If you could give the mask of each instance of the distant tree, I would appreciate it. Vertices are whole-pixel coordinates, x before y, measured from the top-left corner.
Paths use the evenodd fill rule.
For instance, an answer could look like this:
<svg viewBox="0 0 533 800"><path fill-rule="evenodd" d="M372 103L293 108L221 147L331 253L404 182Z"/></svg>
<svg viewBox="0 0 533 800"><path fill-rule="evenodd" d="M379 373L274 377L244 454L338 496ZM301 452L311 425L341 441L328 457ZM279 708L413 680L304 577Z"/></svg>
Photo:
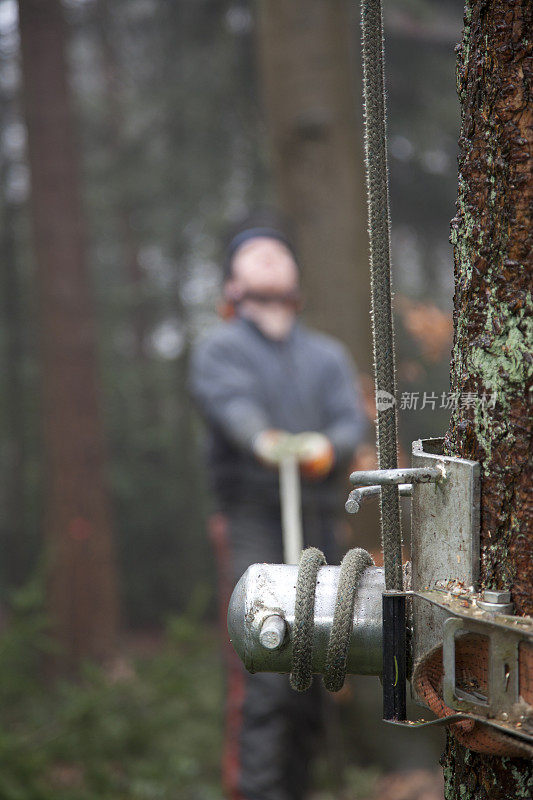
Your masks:
<svg viewBox="0 0 533 800"><path fill-rule="evenodd" d="M58 660L63 668L75 669L83 657L105 658L112 650L117 624L117 603L110 513L104 475L105 449L100 411L99 382L95 349L95 329L86 252L85 222L82 209L78 155L65 55L66 35L60 0L19 0L19 9L25 108L32 187L31 198L41 325L43 408L45 464L44 525L48 558L47 602L53 629L63 651Z"/></svg>
<svg viewBox="0 0 533 800"><path fill-rule="evenodd" d="M3 319L5 327L3 356L5 384L3 404L6 428L5 441L5 475L3 489L3 509L1 531L4 556L3 579L6 583L18 585L27 575L28 563L31 559L24 533L24 506L25 500L24 471L26 439L24 417L23 344L23 314L21 300L21 290L16 235L17 208L9 194L9 174L12 164L6 153L2 152L0 158L0 271ZM4 97L1 109L0 124L4 126L8 117L8 103Z"/></svg>
<svg viewBox="0 0 533 800"><path fill-rule="evenodd" d="M308 317L320 328L341 338L353 352L361 369L369 373L371 364L366 196L360 131L356 111L357 87L356 83L350 5L346 0L260 0L259 12L260 75L276 183L282 205L294 225L297 243L303 264Z"/></svg>
<svg viewBox="0 0 533 800"><path fill-rule="evenodd" d="M457 212L452 224L455 264L455 335L452 370L452 390L476 398L477 402L461 405L453 415L447 438L448 453L480 461L483 469L481 511L482 585L489 588L511 588L517 614L533 614L533 539L531 504L531 379L533 375L531 353L531 281L533 244L531 210L533 201L531 71L533 8L530 0L466 0L463 40L459 50L457 77L462 111ZM533 796L533 773L530 761L481 755L464 749L450 734L444 761L447 800L508 800ZM496 400L481 403L483 396Z"/></svg>
<svg viewBox="0 0 533 800"><path fill-rule="evenodd" d="M138 398L142 406L141 418L153 424L157 409L154 394L154 380L150 380L148 351L150 328L149 310L146 300L147 289L145 276L139 262L139 244L132 222L135 209L128 191L128 183L124 174L124 139L125 121L123 111L124 99L122 95L116 47L114 19L108 0L97 0L94 9L97 36L100 47L105 99L106 141L109 162L113 179L113 193L114 207L112 211L115 221L118 240L122 248L121 258L125 284L130 291L129 304L135 356L139 373L139 385Z"/></svg>

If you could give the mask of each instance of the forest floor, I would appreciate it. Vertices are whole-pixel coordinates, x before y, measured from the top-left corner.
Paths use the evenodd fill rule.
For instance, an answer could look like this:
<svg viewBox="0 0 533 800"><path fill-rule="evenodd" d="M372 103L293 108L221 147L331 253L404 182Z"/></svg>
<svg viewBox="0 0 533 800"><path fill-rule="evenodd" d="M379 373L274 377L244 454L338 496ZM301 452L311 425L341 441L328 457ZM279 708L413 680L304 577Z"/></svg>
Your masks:
<svg viewBox="0 0 533 800"><path fill-rule="evenodd" d="M42 617L21 608L0 635L0 800L222 800L219 770L222 741L223 673L218 638L213 629L187 615L170 619L165 633L129 636L124 642L120 654L106 670L87 664L79 682L60 681L51 689L39 676L43 655L50 648ZM387 774L383 767L350 763L344 756L343 779L334 778L327 756L317 766L317 787L313 800L442 800L442 782L439 769L412 768Z"/></svg>

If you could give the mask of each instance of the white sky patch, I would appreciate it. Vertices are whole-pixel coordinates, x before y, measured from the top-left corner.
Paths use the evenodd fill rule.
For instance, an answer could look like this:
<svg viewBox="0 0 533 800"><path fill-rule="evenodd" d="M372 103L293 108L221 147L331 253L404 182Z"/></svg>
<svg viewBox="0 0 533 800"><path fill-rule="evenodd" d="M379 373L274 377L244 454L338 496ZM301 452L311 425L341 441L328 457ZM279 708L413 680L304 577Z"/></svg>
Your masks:
<svg viewBox="0 0 533 800"><path fill-rule="evenodd" d="M184 304L188 306L212 303L219 293L221 280L220 271L214 262L203 261L197 263L192 267L188 278L185 280L180 288L180 294Z"/></svg>
<svg viewBox="0 0 533 800"><path fill-rule="evenodd" d="M21 78L19 66L14 60L7 61L0 65L0 87L7 93L15 92L19 86Z"/></svg>
<svg viewBox="0 0 533 800"><path fill-rule="evenodd" d="M414 147L411 141L406 137L401 135L397 135L390 138L389 151L393 157L401 161L408 161L414 156Z"/></svg>
<svg viewBox="0 0 533 800"><path fill-rule="evenodd" d="M185 347L186 339L182 327L178 321L173 319L168 319L156 326L151 335L149 341L149 346L152 352L161 359L168 360L173 360L179 357L182 353Z"/></svg>
<svg viewBox="0 0 533 800"><path fill-rule="evenodd" d="M443 149L426 150L421 157L422 166L429 173L438 175L446 173L450 168L450 159L447 153Z"/></svg>
<svg viewBox="0 0 533 800"><path fill-rule="evenodd" d="M18 6L15 0L0 0L0 79L2 87L9 91L17 88L19 80L18 66L15 61L19 51Z"/></svg>
<svg viewBox="0 0 533 800"><path fill-rule="evenodd" d="M2 148L5 155L11 159L19 158L24 154L26 142L26 127L20 120L14 120L6 125L3 131L2 140Z"/></svg>
<svg viewBox="0 0 533 800"><path fill-rule="evenodd" d="M243 6L235 5L230 7L226 13L226 24L228 28L232 33L237 35L247 33L252 27L253 23L253 19L251 11Z"/></svg>
<svg viewBox="0 0 533 800"><path fill-rule="evenodd" d="M18 5L16 0L0 0L0 35L11 30L18 25Z"/></svg>
<svg viewBox="0 0 533 800"><path fill-rule="evenodd" d="M164 289L171 289L174 284L176 273L176 266L174 262L166 256L161 247L155 244L150 244L141 248L139 254L139 262L142 268L153 281L160 287Z"/></svg>
<svg viewBox="0 0 533 800"><path fill-rule="evenodd" d="M86 5L93 2L93 0L62 0L65 5L70 6L74 8L78 6L81 6Z"/></svg>
<svg viewBox="0 0 533 800"><path fill-rule="evenodd" d="M22 163L18 163L10 167L6 180L6 195L9 200L14 203L22 203L28 198L30 190L30 175L28 166Z"/></svg>
<svg viewBox="0 0 533 800"><path fill-rule="evenodd" d="M418 295L424 279L423 263L419 239L415 230L407 225L392 226L391 239L392 255L399 281L400 288L414 296Z"/></svg>

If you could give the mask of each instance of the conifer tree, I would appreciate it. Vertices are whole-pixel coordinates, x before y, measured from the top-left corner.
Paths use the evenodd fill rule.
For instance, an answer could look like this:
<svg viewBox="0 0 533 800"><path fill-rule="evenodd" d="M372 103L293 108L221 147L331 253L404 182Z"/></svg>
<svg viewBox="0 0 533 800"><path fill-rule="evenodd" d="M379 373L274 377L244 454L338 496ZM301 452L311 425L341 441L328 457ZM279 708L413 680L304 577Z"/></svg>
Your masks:
<svg viewBox="0 0 533 800"><path fill-rule="evenodd" d="M85 224L81 196L79 161L65 53L66 33L60 0L19 0L19 10L26 117L30 169L33 234L41 328L43 442L44 446L44 532L47 549L47 603L53 629L61 649L58 657L61 668L74 671L84 657L104 658L111 653L117 626L117 601L109 502L104 476L105 450L100 405L95 326L87 254Z"/></svg>
<svg viewBox="0 0 533 800"><path fill-rule="evenodd" d="M477 398L477 402L457 405L447 437L448 453L482 462L481 531L482 562L481 585L492 589L511 588L517 614L533 614L533 533L531 525L531 286L533 240L531 213L533 199L531 73L533 10L530 0L466 0L463 40L458 53L457 82L462 114L457 212L451 226L455 260L454 341L451 384L453 391ZM464 749L450 734L444 761L447 800L505 800L530 797L533 791L533 773L530 761L482 755Z"/></svg>

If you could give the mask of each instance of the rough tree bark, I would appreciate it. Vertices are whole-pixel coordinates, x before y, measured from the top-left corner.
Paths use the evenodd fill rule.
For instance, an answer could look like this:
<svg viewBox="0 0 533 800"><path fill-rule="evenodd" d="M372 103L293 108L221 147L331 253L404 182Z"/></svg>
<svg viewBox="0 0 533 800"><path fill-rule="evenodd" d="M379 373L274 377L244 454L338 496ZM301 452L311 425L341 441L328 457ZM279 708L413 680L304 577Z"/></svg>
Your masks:
<svg viewBox="0 0 533 800"><path fill-rule="evenodd" d="M533 7L529 0L468 0L465 7L464 34L458 57L458 91L462 107L457 214L451 224L455 258L455 334L451 378L452 390L478 400L470 405L461 403L453 415L446 442L450 453L481 461L483 472L481 516L482 586L490 588L510 588L518 614L533 613L533 540L530 486L531 476L531 291L532 246L531 215L533 184L531 168L532 127L531 74ZM507 800L532 796L533 776L530 761L483 756L460 747L450 735L443 761L447 800ZM495 399L495 404L481 402L484 395Z"/></svg>
<svg viewBox="0 0 533 800"><path fill-rule="evenodd" d="M367 216L360 127L356 118L356 100L358 89L355 78L349 4L343 0L261 0L259 7L260 76L278 194L283 207L294 226L297 243L304 269L303 276L309 320L319 328L339 337L351 348L361 370L370 374L372 358L369 309Z"/></svg>
<svg viewBox="0 0 533 800"><path fill-rule="evenodd" d="M19 0L19 8L26 118L32 186L32 210L41 324L44 441L46 473L44 524L48 553L48 584L47 601L53 629L63 651L58 664L64 669L75 669L83 657L105 658L110 652L116 631L117 603L109 505L104 476L104 440L99 405L95 344L96 340L87 262L78 160L65 58L65 30L60 0Z"/></svg>

